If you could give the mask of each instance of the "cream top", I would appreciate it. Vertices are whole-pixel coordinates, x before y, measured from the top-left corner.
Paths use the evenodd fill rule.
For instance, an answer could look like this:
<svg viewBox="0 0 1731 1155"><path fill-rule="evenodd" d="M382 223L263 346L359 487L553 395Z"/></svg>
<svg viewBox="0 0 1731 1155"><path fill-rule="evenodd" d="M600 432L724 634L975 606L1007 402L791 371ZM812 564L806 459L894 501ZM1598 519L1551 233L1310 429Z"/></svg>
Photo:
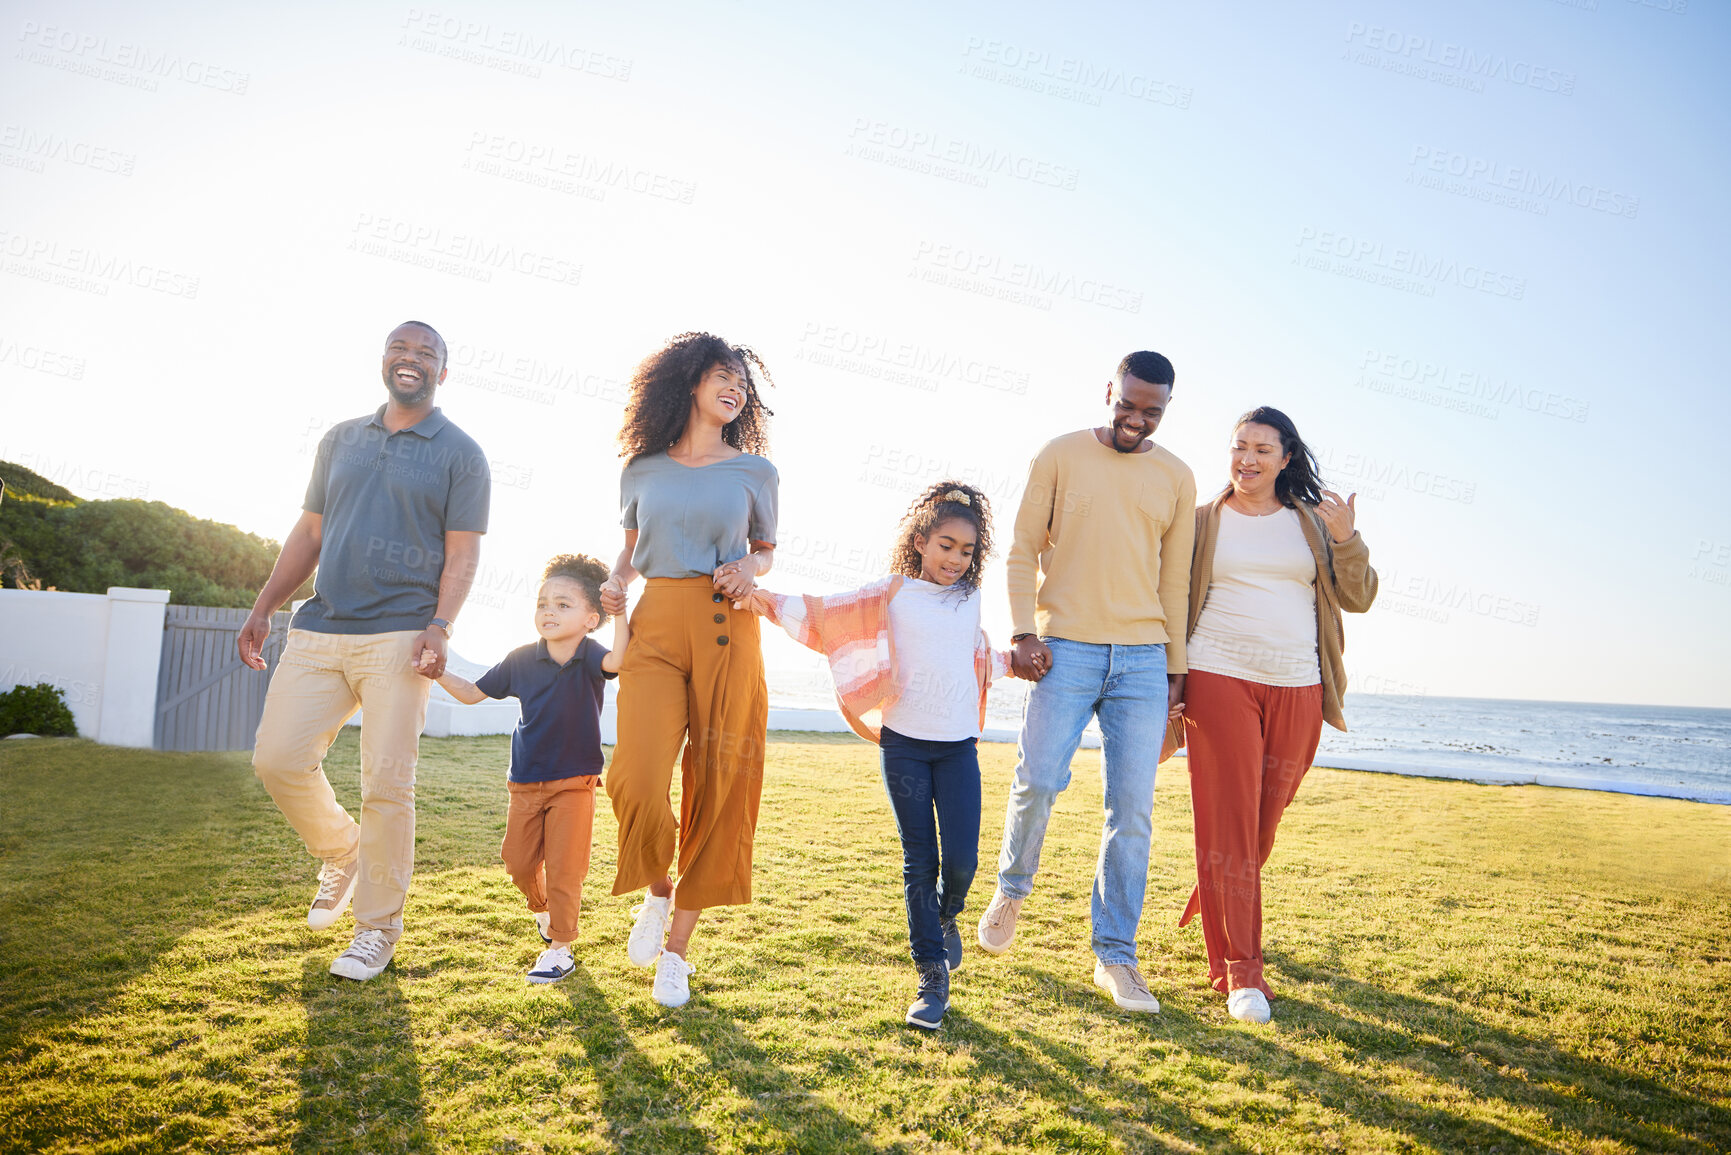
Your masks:
<svg viewBox="0 0 1731 1155"><path fill-rule="evenodd" d="M1211 577L1202 608L1189 642L1189 668L1274 686L1306 686L1321 682L1317 650L1316 563L1295 511L1287 507L1266 516L1245 515L1223 503Z"/></svg>

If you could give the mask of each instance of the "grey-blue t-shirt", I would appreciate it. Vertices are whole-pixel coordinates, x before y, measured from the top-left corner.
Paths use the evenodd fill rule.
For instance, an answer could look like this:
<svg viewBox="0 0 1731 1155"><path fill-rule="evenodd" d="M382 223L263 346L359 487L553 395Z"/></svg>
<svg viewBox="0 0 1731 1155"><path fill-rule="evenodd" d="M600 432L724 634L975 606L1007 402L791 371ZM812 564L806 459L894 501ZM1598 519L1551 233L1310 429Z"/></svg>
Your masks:
<svg viewBox="0 0 1731 1155"><path fill-rule="evenodd" d="M322 517L322 536L313 597L294 614L293 628L337 634L367 634L424 629L436 612L446 531L486 532L490 499L490 470L479 445L435 408L416 425L389 434L383 425L383 405L374 414L336 424L321 440L303 508Z"/></svg>
<svg viewBox="0 0 1731 1155"><path fill-rule="evenodd" d="M746 453L701 467L685 466L662 453L638 457L626 465L621 478L621 524L625 529L639 531L631 563L644 577L665 578L709 577L719 565L744 557L750 550L749 541L775 542L778 512L778 472L766 458Z"/></svg>

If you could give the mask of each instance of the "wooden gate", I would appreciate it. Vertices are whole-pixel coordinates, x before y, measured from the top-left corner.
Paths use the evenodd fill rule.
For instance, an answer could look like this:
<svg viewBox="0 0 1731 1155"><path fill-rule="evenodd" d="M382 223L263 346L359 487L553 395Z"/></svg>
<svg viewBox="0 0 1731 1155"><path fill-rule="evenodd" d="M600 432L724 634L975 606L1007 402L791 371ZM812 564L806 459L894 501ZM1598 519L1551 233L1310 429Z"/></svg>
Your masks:
<svg viewBox="0 0 1731 1155"><path fill-rule="evenodd" d="M255 672L240 661L235 640L250 611L239 609L168 605L164 627L156 713L154 746L163 750L250 750L253 746L267 688L285 643L290 614L285 611L274 614L271 631L262 650L268 669Z"/></svg>

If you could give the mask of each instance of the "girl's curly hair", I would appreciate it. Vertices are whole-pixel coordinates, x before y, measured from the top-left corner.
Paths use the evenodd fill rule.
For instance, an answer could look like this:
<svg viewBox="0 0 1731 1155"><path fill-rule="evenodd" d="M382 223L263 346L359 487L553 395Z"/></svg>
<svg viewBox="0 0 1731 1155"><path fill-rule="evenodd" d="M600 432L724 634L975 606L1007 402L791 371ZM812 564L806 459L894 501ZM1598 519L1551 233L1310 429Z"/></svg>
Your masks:
<svg viewBox="0 0 1731 1155"><path fill-rule="evenodd" d="M890 571L905 577L920 577L923 561L915 545L916 537L929 537L939 526L952 519L968 521L975 529L978 538L968 569L959 577L954 587L970 594L978 589L984 564L992 552L990 504L987 496L979 489L962 482L946 480L938 482L927 488L913 503L902 519L890 552Z"/></svg>
<svg viewBox="0 0 1731 1155"><path fill-rule="evenodd" d="M705 332L685 332L670 339L665 346L642 361L633 372L619 440L621 455L630 460L668 450L682 435L689 417L692 393L710 367L720 363L738 369L746 387L746 401L739 414L722 429L723 441L745 452L768 456L767 418L774 414L762 401L752 369L753 365L765 384L774 385L760 357L749 347L732 345L724 339Z"/></svg>

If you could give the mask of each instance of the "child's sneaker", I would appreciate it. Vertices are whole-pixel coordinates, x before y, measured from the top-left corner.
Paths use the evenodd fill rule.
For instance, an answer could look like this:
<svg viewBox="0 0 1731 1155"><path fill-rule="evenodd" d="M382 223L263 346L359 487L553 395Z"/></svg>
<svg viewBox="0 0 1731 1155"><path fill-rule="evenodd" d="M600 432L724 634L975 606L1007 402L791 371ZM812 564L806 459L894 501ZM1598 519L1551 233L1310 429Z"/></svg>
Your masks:
<svg viewBox="0 0 1731 1155"><path fill-rule="evenodd" d="M330 974L358 981L369 980L382 972L394 954L394 944L386 941L382 932L375 929L362 929L355 934L349 947L331 965Z"/></svg>
<svg viewBox="0 0 1731 1155"><path fill-rule="evenodd" d="M636 920L628 939L628 958L633 965L644 968L654 965L662 950L670 914L670 897L658 897L646 894L644 902L632 910Z"/></svg>
<svg viewBox="0 0 1731 1155"><path fill-rule="evenodd" d="M907 1024L929 1030L935 1030L940 1027L949 1004L949 972L945 960L916 961L920 982L917 998L909 1007L905 1020Z"/></svg>
<svg viewBox="0 0 1731 1155"><path fill-rule="evenodd" d="M654 999L662 1005L671 1008L683 1006L690 998L689 977L695 970L683 957L670 951L662 950L658 957L652 991Z"/></svg>
<svg viewBox="0 0 1731 1155"><path fill-rule="evenodd" d="M539 935L544 943L552 943L549 935L550 923L550 912L532 912L537 926Z"/></svg>
<svg viewBox="0 0 1731 1155"><path fill-rule="evenodd" d="M548 948L542 952L534 965L526 974L527 982L542 984L556 982L571 974L575 967L574 960L569 947Z"/></svg>
<svg viewBox="0 0 1731 1155"><path fill-rule="evenodd" d="M946 954L947 969L952 972L959 970L963 960L963 940L956 919L952 917L940 920L940 927Z"/></svg>
<svg viewBox="0 0 1731 1155"><path fill-rule="evenodd" d="M359 870L358 857L345 866L339 866L327 861L321 865L319 876L319 888L310 906L307 917L308 927L315 930L326 929L335 923L350 903L358 878Z"/></svg>

